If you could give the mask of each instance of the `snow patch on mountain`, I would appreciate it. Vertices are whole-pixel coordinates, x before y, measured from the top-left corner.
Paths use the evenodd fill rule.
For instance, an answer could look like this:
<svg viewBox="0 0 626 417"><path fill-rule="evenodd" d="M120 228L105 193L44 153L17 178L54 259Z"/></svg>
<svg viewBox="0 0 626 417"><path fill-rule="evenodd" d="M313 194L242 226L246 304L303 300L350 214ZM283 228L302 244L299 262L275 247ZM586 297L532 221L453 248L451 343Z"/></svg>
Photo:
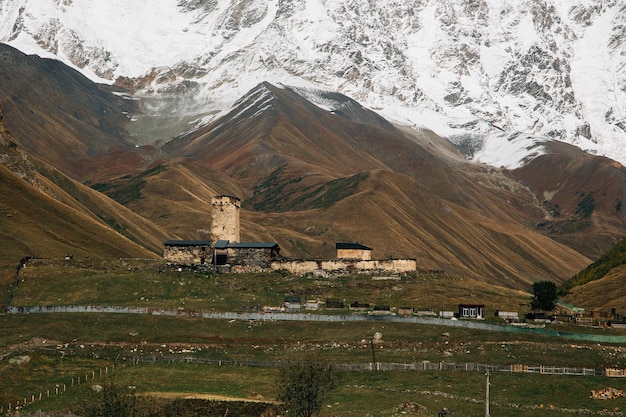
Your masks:
<svg viewBox="0 0 626 417"><path fill-rule="evenodd" d="M522 156L494 160L487 149L473 154L479 160L513 168L528 157L519 143L523 138L540 137L570 142L586 150L626 162L626 6L620 0L389 0L381 3L352 0L157 0L148 3L137 0L0 0L0 40L23 51L62 60L97 81L115 82L133 88L144 100L147 116L172 127L177 116L184 127L192 120L207 120L263 81L320 90L341 92L393 121L418 128L426 127L446 137L484 137L484 147L503 140ZM150 131L145 140L159 137Z"/></svg>
<svg viewBox="0 0 626 417"><path fill-rule="evenodd" d="M525 163L537 157L546 153L545 145L546 139L526 134L517 133L512 135L501 132L497 133L492 133L485 136L481 148L474 155L474 160L496 167L502 167L510 169L514 169L522 167Z"/></svg>

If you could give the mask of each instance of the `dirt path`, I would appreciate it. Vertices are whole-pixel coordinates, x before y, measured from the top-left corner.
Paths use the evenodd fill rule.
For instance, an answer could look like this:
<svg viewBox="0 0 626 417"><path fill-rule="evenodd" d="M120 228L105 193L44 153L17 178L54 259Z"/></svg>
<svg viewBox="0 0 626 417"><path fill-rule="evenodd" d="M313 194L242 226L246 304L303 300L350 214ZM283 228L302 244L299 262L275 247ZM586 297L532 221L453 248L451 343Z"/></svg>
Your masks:
<svg viewBox="0 0 626 417"><path fill-rule="evenodd" d="M36 337L26 341L16 344L3 347L0 347L0 362L8 356L12 356L15 352L19 352L28 351L35 348L50 347L54 347L62 342Z"/></svg>
<svg viewBox="0 0 626 417"><path fill-rule="evenodd" d="M271 403L276 404L277 402L273 400L266 400L260 394L253 398L234 397L221 395L197 393L173 392L146 392L140 394L142 395L151 397L160 398L171 400L178 399L198 399L218 401L230 401L264 403Z"/></svg>

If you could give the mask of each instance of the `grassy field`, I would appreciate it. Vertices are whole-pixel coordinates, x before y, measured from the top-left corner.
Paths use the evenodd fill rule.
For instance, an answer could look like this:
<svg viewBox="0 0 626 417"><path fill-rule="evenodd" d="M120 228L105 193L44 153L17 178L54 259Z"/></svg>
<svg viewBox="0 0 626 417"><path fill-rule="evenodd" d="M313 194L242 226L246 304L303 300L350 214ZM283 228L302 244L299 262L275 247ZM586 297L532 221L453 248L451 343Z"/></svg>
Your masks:
<svg viewBox="0 0 626 417"><path fill-rule="evenodd" d="M339 372L337 386L323 411L321 416L363 416L436 415L437 411L445 406L454 411L454 415L471 416L484 416L485 376L478 372L394 371L390 372ZM138 365L120 364L107 376L79 385L75 385L59 395L53 395L29 408L67 409L96 397L91 387L96 384L114 383L121 387L134 386L138 392L159 398L171 393L182 393L201 398L205 393L214 396L262 401L273 401L277 391L275 384L277 373L275 369L186 364L160 364ZM578 414L599 415L606 409L624 409L626 402L623 398L610 401L593 400L588 397L591 390L598 390L610 386L621 386L620 381L597 377L502 374L490 374L490 406L492 415L521 416L535 416L550 410L549 416L562 416ZM61 365L58 358L34 354L30 363L23 366L20 385L34 393L42 385L55 389L49 378L58 377L61 372L78 372L82 369L97 369L98 361L80 358L69 359ZM56 380L67 385L70 375ZM36 374L37 378L27 377Z"/></svg>
<svg viewBox="0 0 626 417"><path fill-rule="evenodd" d="M332 363L367 363L372 361L371 336L378 331L384 336L374 347L377 362L411 363L424 361L506 365L517 364L599 368L606 367L626 367L626 352L621 346L575 342L543 336L387 322L341 322L335 323L213 320L197 318L120 314L60 314L0 315L0 404L43 396L27 409L66 410L95 396L90 386L110 381L121 386L135 385L138 392L153 395L211 395L270 401L275 398L277 370L273 368L220 366L209 364L166 362L134 364L134 357L191 357L229 360L282 361L299 360L305 352L314 351ZM258 305L281 305L285 296L367 302L372 304L454 310L457 302L485 303L489 313L496 309L526 311L530 294L489 286L466 279L441 275L411 275L399 281L375 281L368 277L344 277L330 279L291 277L278 274L238 275L216 275L165 270L162 265L146 262L62 262L36 261L21 272L12 305L106 305L196 309L210 311L248 311ZM485 376L480 372L405 371L372 372L342 372L323 416L365 416L434 415L445 405L457 416L484 416ZM491 376L491 414L513 416L563 416L586 411L594 413L626 407L624 398L607 401L589 399L590 391L610 387L625 389L621 378L496 373ZM2 275L2 287L8 289L15 272L7 268ZM572 332L592 332L586 328L567 326L563 329ZM615 329L593 329L606 334L625 334ZM96 380L84 384L85 376L94 375ZM29 360L21 362L14 360L27 356ZM61 394L47 396L59 388Z"/></svg>
<svg viewBox="0 0 626 417"><path fill-rule="evenodd" d="M318 299L322 301L331 298L350 303L356 301L373 305L385 305L395 307L411 306L415 308L439 310L456 310L459 303L484 303L491 316L496 309L526 313L531 294L490 285L466 278L442 274L415 274L402 277L401 281L372 280L370 276L346 276L328 279L316 277L295 277L274 273L218 275L199 272L193 273L168 270L161 264L148 261L117 261L105 262L67 261L55 262L44 260L35 260L20 272L21 282L12 305L65 305L80 304L85 305L148 306L158 308L180 308L215 311L245 311L258 306L282 306L285 296L299 296L303 299Z"/></svg>

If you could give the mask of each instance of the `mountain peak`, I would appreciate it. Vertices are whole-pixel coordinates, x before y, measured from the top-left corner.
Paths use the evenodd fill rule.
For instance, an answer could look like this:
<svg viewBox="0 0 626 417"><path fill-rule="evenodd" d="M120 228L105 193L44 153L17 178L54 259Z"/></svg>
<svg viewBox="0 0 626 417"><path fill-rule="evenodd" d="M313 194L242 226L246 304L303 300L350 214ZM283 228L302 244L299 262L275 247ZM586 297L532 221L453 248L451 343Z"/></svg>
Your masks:
<svg viewBox="0 0 626 417"><path fill-rule="evenodd" d="M401 2L372 3L343 0L332 3L296 0L290 2L221 0L208 2L157 0L149 14L120 0L85 7L82 2L35 1L5 2L0 7L0 39L26 52L55 57L97 79L111 83L118 78L139 79L137 96L150 98L153 119L171 123L162 116L175 110L179 117L199 119L229 107L234 97L240 97L263 81L320 90L330 90L349 95L389 119L417 128L425 127L454 140L504 131L510 135L519 133L569 142L591 152L626 162L626 149L620 143L626 129L626 57L623 52L626 11L617 0L597 6L583 0L564 3L552 0L542 2L487 0L479 2L420 0L409 6Z"/></svg>

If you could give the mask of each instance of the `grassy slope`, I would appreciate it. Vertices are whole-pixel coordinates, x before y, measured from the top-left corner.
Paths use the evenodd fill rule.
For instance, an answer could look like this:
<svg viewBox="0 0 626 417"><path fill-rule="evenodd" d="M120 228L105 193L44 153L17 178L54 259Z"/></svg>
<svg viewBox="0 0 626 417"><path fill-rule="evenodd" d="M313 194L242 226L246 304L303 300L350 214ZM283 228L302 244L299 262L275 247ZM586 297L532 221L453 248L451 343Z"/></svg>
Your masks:
<svg viewBox="0 0 626 417"><path fill-rule="evenodd" d="M536 280L551 279L559 282L584 267L589 262L573 251L516 223L482 216L477 212L453 203L434 198L417 182L409 176L383 171L373 171L350 196L334 201L333 205L325 209L316 208L286 213L262 213L241 211L242 232L245 238L266 240L268 235L280 244L285 254L307 258L334 258L334 243L340 241L358 241L373 248L373 258L402 257L416 258L419 269L442 269L451 273L469 275L492 284L521 289L528 287Z"/></svg>
<svg viewBox="0 0 626 417"><path fill-rule="evenodd" d="M11 402L74 380L95 371L97 384L106 381L99 376L100 369L115 369L111 381L122 386L135 385L140 392L196 393L271 400L276 394L274 369L218 367L211 365L177 364L129 365L134 355L188 355L218 359L299 360L303 351L314 349L331 362L366 363L372 360L368 338L377 331L383 334L382 342L376 345L376 359L383 362L408 362L431 361L600 367L613 365L626 366L626 357L619 348L581 343L570 343L539 336L429 326L371 322L326 324L235 321L231 322L186 318L106 314L49 314L40 315L0 315L0 352L9 356L0 362L0 393ZM482 284L470 279L444 275L420 275L400 281L373 281L366 277L346 277L329 280L286 277L276 274L217 276L161 270L156 263L74 260L70 262L35 261L23 270L13 304L111 304L211 310L244 310L252 304L280 304L285 295L366 301L370 303L452 309L454 303L469 300L488 304L488 315L496 308L524 312L530 294ZM398 372L374 373L340 373L338 387L321 416L379 415L393 416L416 407L415 415L433 415L444 405L465 416L481 416L485 406L477 402L484 398L484 377L482 373ZM587 398L591 389L601 389L616 382L605 378L502 374L492 375L491 410L501 416L535 416L541 404L557 407L550 415L569 416L567 409L601 410L607 405ZM92 397L89 383L37 403L36 408L59 409ZM23 365L12 365L6 359L29 353L31 361ZM12 274L5 272L2 287L7 288ZM617 399L610 404L623 408L625 401Z"/></svg>
<svg viewBox="0 0 626 417"><path fill-rule="evenodd" d="M362 363L372 360L368 338L379 330L383 335L382 343L376 345L377 360L384 362L407 362L432 361L600 367L616 365L626 367L626 355L618 348L594 344L572 343L538 336L378 322L330 324L226 321L185 318L107 314L44 314L26 316L0 315L0 353L14 357L28 352L32 360L24 365L14 365L0 359L0 391L5 399L15 400L61 384L70 384L71 379L115 365L114 381L122 386L135 384L140 392L188 392L217 394L243 398L275 398L275 370L260 368L237 368L187 364L129 365L134 355L190 355L220 359L297 360L304 350L315 349L330 361ZM460 301L486 302L490 309L525 310L529 295L457 277L420 275L400 281L373 281L366 277L347 277L331 280L295 278L272 274L219 276L160 271L157 265L145 262L75 261L49 264L39 260L21 271L14 304L78 303L85 304L142 305L194 309L238 310L254 303L279 304L286 294L335 298L420 307L447 308ZM444 405L467 416L481 416L485 406L475 402L484 396L484 376L480 373L400 372L368 373L340 373L339 385L321 416L379 415L390 416L403 412L403 405L417 404L426 408L421 415L433 415ZM600 410L607 404L586 398L591 389L601 389L619 381L604 378L498 374L492 376L492 412L512 416L536 416L538 404L553 405L562 410L550 412L555 416L568 415L564 408ZM37 404L38 409L59 409L92 396L89 384L68 390L64 395L47 399ZM615 400L610 406L625 407L625 400ZM8 270L2 283L5 289L11 276ZM59 352L66 352L65 360L59 360Z"/></svg>
<svg viewBox="0 0 626 417"><path fill-rule="evenodd" d="M626 290L623 283L626 272L626 240L622 240L593 263L570 278L560 286L560 290L567 293L561 298L567 302L590 310L611 311L614 307L619 315L626 315Z"/></svg>
<svg viewBox="0 0 626 417"><path fill-rule="evenodd" d="M624 280L626 276L626 265L622 265L612 269L600 279L592 281L582 285L576 286L569 290L568 294L562 297L563 301L586 308L588 310L596 310L609 312L614 307L619 315L626 314L626 289L624 285Z"/></svg>
<svg viewBox="0 0 626 417"><path fill-rule="evenodd" d="M61 189L42 179L43 186L52 189L52 194L58 193L59 199L52 198L11 173L4 166L0 166L0 262L5 265L17 265L17 261L25 256L58 258L67 253L82 257L156 257L153 253L123 237L94 216L88 210L80 209L75 203L70 205L61 202L62 197L72 202L72 197L63 194Z"/></svg>
<svg viewBox="0 0 626 417"><path fill-rule="evenodd" d="M98 221L107 225L124 237L139 245L143 246L153 253L148 257L154 257L154 253L161 255L164 241L170 238L170 234L155 224L104 195L69 178L58 171L40 162L37 167L48 188L52 189L56 199L70 207L82 212ZM97 256L96 250L91 256Z"/></svg>
<svg viewBox="0 0 626 417"><path fill-rule="evenodd" d="M25 256L57 258L69 253L83 257L147 257L156 258L162 249L162 242L169 237L163 230L109 198L73 180L39 159L25 153L16 143L11 135L5 128L0 110L0 155L2 162L0 166L0 265L16 265L19 259Z"/></svg>

